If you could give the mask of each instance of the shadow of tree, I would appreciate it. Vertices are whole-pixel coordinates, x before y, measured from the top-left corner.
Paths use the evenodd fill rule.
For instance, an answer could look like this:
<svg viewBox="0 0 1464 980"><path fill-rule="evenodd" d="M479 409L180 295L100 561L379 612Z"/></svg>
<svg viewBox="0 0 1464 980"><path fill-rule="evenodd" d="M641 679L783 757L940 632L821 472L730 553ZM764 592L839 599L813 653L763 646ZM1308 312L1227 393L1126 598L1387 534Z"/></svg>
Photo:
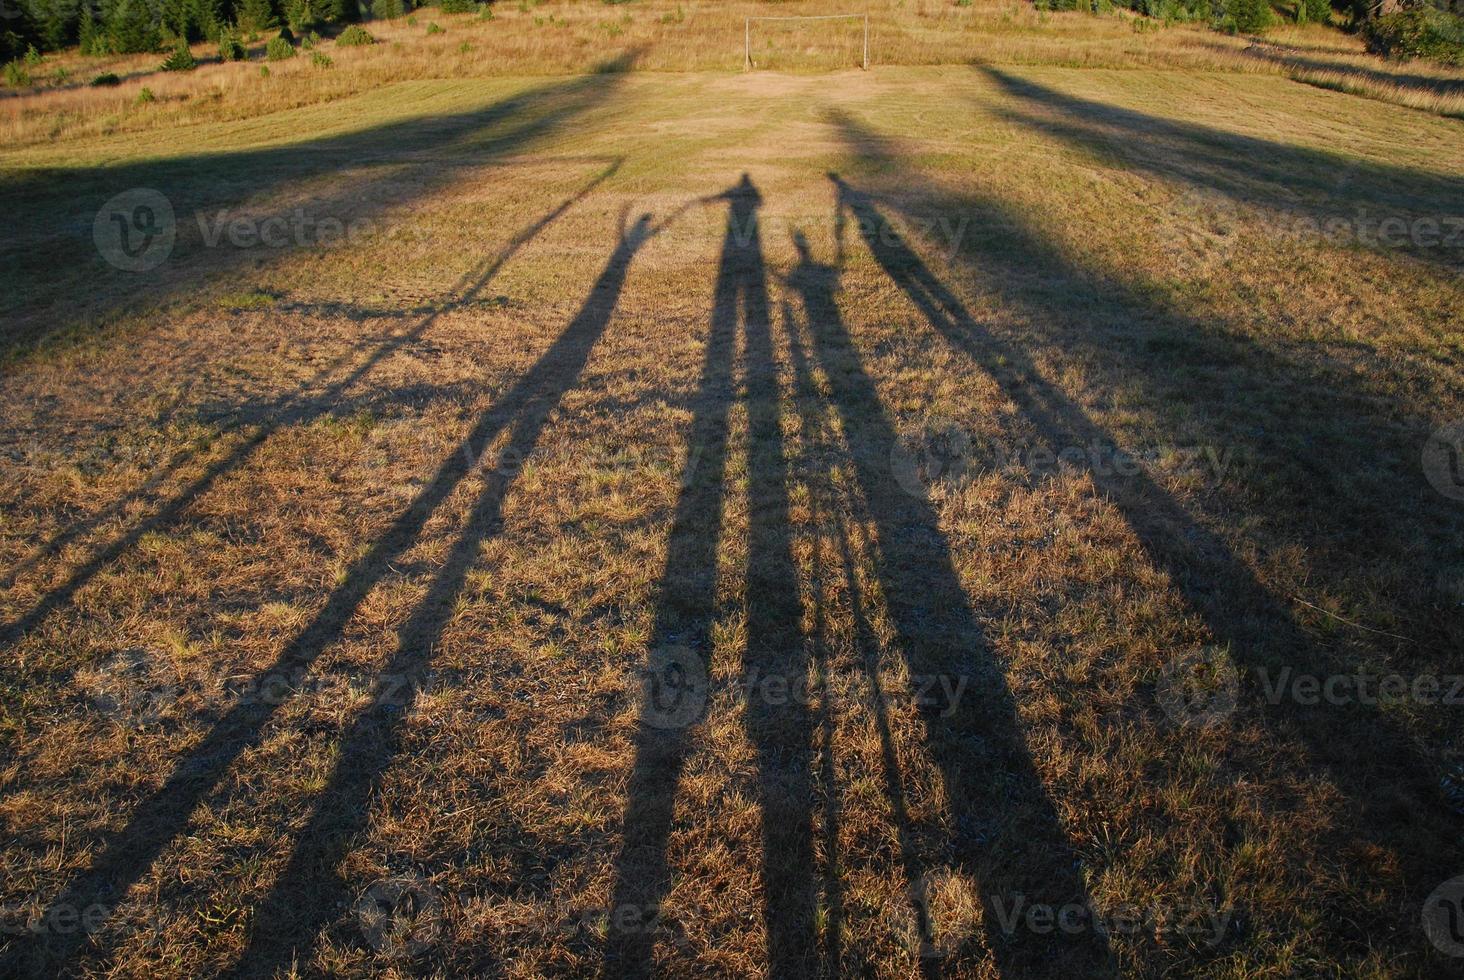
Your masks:
<svg viewBox="0 0 1464 980"><path fill-rule="evenodd" d="M1150 115L1138 111L1074 96L996 68L984 67L979 70L1023 108L998 107L1000 117L1117 162L1119 167L1223 195L1240 204L1317 223L1319 237L1334 220L1356 223L1361 214L1400 220L1462 221L1452 246L1449 227L1438 227L1422 242L1405 235L1394 248L1416 258L1454 268L1464 263L1464 179L1404 168ZM1374 229L1350 228L1358 242L1375 234Z"/></svg>
<svg viewBox="0 0 1464 980"><path fill-rule="evenodd" d="M79 324L102 324L135 310L156 308L261 257L257 249L232 247L223 238L211 245L191 216L203 216L264 195L289 192L350 168L366 172L333 181L329 190L292 203L316 222L329 218L347 224L427 196L451 182L465 168L492 164L545 140L608 101L640 54L634 49L601 64L595 73L533 87L472 110L453 114L418 116L332 136L247 150L152 159L100 167L48 168L13 173L0 180L0 209L11 216L13 231L0 246L0 314L8 323L0 339L0 357L9 357L46 337ZM175 213L177 238L167 261L147 273L127 272L106 262L92 238L93 219L110 198L137 187L163 190ZM288 258L294 248L268 249L274 262Z"/></svg>
<svg viewBox="0 0 1464 980"><path fill-rule="evenodd" d="M94 554L17 619L0 627L0 640L13 644L73 600L77 593L100 572L127 553L147 534L173 525L184 516L191 505L229 473L237 469L280 427L320 417L339 408L346 394L388 358L419 340L443 314L472 302L495 277L504 264L537 235L616 172L621 159L597 160L608 165L582 188L516 235L497 255L463 277L452 291L454 300L433 310L410 328L388 339L353 366L356 351L343 352L317 372L315 384L326 383L317 391L306 389L288 392L265 403L238 405L230 413L233 425L255 423L256 427L220 458L208 464L200 475L157 505L156 510L113 541L97 548ZM6 580L11 582L27 568L86 534L90 528L148 498L193 456L185 449L174 456L138 490L128 494L89 521L75 523L38 547L29 559L8 572ZM346 372L333 380L327 380L346 368Z"/></svg>
<svg viewBox="0 0 1464 980"><path fill-rule="evenodd" d="M1404 71L1396 67L1372 68L1354 62L1328 59L1317 55L1327 53L1361 57L1362 53L1339 48L1318 49L1267 40L1257 40L1241 50L1241 55L1260 61L1309 71L1342 73L1359 77L1376 84L1395 86L1421 93L1446 95L1464 92L1464 79L1431 76ZM1206 46L1229 53L1235 49L1209 42Z"/></svg>

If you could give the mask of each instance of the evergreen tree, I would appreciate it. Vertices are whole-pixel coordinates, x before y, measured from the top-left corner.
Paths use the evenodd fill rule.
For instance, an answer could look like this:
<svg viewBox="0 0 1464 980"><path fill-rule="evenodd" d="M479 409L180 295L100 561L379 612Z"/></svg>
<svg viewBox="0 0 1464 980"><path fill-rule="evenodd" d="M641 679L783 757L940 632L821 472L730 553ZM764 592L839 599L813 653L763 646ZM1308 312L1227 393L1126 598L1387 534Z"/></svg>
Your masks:
<svg viewBox="0 0 1464 980"><path fill-rule="evenodd" d="M286 0L285 6L286 20L291 30L298 34L303 34L319 24L323 19L319 0Z"/></svg>
<svg viewBox="0 0 1464 980"><path fill-rule="evenodd" d="M217 41L227 20L221 0L187 0L191 9L191 20L199 36L210 41Z"/></svg>
<svg viewBox="0 0 1464 980"><path fill-rule="evenodd" d="M160 20L165 35L175 39L186 40L197 36L194 29L194 14L192 0L160 0Z"/></svg>
<svg viewBox="0 0 1464 980"><path fill-rule="evenodd" d="M82 0L78 30L78 40L81 54L88 56L101 56L110 52L110 46L106 34L98 23L90 0Z"/></svg>
<svg viewBox="0 0 1464 980"><path fill-rule="evenodd" d="M7 62L23 55L30 45L41 40L28 10L19 4L15 4L7 9L10 15L7 19L0 21L0 62Z"/></svg>
<svg viewBox="0 0 1464 980"><path fill-rule="evenodd" d="M159 17L147 0L116 0L106 14L105 20L107 37L112 50L119 53L130 53L155 51L160 47L162 39Z"/></svg>
<svg viewBox="0 0 1464 980"><path fill-rule="evenodd" d="M246 32L264 32L278 26L278 20L270 0L241 0L238 8L237 19L240 29Z"/></svg>
<svg viewBox="0 0 1464 980"><path fill-rule="evenodd" d="M18 14L26 20L30 27L30 40L44 50L57 50L69 44L76 36L76 14L74 6L66 0L29 0L28 8L13 0L0 0L0 11L7 15ZM7 29L14 30L9 24L5 24Z"/></svg>

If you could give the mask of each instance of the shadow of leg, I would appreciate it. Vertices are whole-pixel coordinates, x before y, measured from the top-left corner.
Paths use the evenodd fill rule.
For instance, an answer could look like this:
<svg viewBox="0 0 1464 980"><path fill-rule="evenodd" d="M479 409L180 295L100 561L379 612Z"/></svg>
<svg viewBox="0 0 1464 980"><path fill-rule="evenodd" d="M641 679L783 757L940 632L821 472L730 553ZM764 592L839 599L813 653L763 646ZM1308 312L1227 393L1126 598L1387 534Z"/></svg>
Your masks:
<svg viewBox="0 0 1464 980"><path fill-rule="evenodd" d="M369 707L356 717L343 737L340 758L310 820L298 838L289 863L259 911L250 944L238 962L235 974L269 976L289 962L308 962L318 929L352 897L336 870L347 846L368 824L374 790L401 747L404 724L415 701L431 652L436 648L482 542L498 531L503 501L519 471L519 464L533 451L550 413L577 379L616 307L632 256L646 238L648 215L618 244L582 309L552 348L525 377L505 448L492 468L465 527L422 602L399 631L398 651L376 683Z"/></svg>
<svg viewBox="0 0 1464 980"><path fill-rule="evenodd" d="M654 936L651 929L671 882L666 854L679 778L691 743L689 727L697 721L706 703L717 573L717 549L723 522L729 417L733 396L737 301L731 278L720 273L716 283L710 328L689 435L689 449L668 540L666 562L657 590L646 689L641 711L611 903L604 973L605 977L641 977L650 975ZM723 244L724 258L736 247L737 232L730 223Z"/></svg>
<svg viewBox="0 0 1464 980"><path fill-rule="evenodd" d="M817 950L814 919L811 755L812 721L810 715L805 639L802 635L798 577L793 563L788 493L788 464L782 432L781 409L760 233L754 211L739 215L749 194L732 198L733 216L746 231L746 246L723 258L723 275L731 278L741 299L744 316L749 459L748 474L749 543L746 575L747 645L743 661L743 688L747 693L745 723L756 753L763 834L763 884L770 973L779 977L814 976Z"/></svg>
<svg viewBox="0 0 1464 980"><path fill-rule="evenodd" d="M941 769L955 833L949 844L949 863L982 890L986 944L1003 975L1043 971L1078 976L1111 975L1115 969L1104 935L1094 928L1066 932L1029 929L1011 913L1013 908L1090 909L1089 898L1073 852L1025 744L1012 697L961 584L932 506L898 486L889 462L897 440L895 428L843 322L834 295L839 271L816 263L803 245L801 262L787 280L803 301L816 360L823 372L851 454L855 480L878 536L870 548L897 645L915 688L940 679L942 691L963 693L933 704L922 689L911 692L922 709L926 745ZM979 953L963 944L930 951L923 965L927 972L975 970ZM887 763L892 790L898 789L898 775ZM921 901L923 874L914 887L916 902Z"/></svg>

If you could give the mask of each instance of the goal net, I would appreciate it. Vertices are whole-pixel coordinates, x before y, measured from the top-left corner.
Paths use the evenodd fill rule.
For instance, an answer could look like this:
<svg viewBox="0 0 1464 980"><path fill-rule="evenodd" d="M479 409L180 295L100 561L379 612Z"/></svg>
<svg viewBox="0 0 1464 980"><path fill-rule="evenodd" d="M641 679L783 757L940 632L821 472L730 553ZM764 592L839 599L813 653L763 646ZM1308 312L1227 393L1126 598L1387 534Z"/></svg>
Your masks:
<svg viewBox="0 0 1464 980"><path fill-rule="evenodd" d="M867 13L794 16L763 16L747 18L745 30L745 70L835 70L853 67L869 68L869 26Z"/></svg>

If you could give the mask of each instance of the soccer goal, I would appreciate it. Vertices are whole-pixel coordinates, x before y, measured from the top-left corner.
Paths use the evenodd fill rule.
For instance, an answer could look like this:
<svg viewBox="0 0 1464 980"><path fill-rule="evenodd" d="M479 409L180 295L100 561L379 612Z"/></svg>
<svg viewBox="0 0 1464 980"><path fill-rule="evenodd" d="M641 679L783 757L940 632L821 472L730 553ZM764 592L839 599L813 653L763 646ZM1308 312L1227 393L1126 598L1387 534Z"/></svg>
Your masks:
<svg viewBox="0 0 1464 980"><path fill-rule="evenodd" d="M760 67L770 67L790 58L789 51L797 51L813 60L841 68L857 64L865 70L869 68L869 14L832 14L828 15L760 16L745 18L745 72ZM811 40L804 24L814 21L859 22L846 31L821 32ZM797 67L796 62L787 67Z"/></svg>

